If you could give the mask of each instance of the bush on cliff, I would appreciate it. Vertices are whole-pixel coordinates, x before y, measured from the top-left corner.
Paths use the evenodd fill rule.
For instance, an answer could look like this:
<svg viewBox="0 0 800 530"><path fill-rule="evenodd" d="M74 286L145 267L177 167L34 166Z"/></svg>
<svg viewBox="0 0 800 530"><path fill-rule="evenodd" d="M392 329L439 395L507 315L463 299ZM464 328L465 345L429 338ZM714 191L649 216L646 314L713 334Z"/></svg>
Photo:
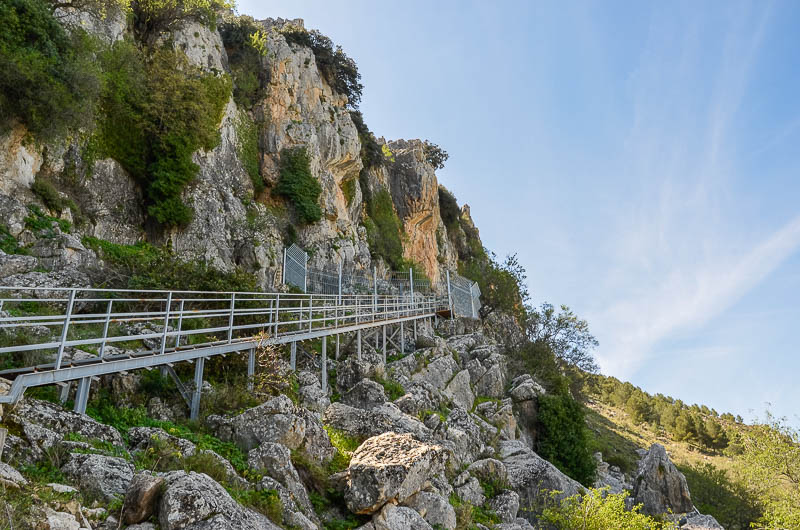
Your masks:
<svg viewBox="0 0 800 530"><path fill-rule="evenodd" d="M305 147L298 147L290 149L282 149L280 160L280 173L278 181L274 189L274 193L289 199L300 219L304 223L313 223L321 219L322 213L319 203L319 197L322 191L321 185L311 172L308 153Z"/></svg>
<svg viewBox="0 0 800 530"><path fill-rule="evenodd" d="M543 395L538 398L537 431L537 453L557 467L567 475L585 485L593 483L596 470L596 463L590 451L590 435L586 426L583 405L565 393L552 395Z"/></svg>
<svg viewBox="0 0 800 530"><path fill-rule="evenodd" d="M75 30L68 34L54 17L49 4L41 0L7 0L0 3L0 72L0 132L17 120L38 140L49 140L90 125L93 120L99 88L99 71L93 57L98 44L82 30Z"/></svg>

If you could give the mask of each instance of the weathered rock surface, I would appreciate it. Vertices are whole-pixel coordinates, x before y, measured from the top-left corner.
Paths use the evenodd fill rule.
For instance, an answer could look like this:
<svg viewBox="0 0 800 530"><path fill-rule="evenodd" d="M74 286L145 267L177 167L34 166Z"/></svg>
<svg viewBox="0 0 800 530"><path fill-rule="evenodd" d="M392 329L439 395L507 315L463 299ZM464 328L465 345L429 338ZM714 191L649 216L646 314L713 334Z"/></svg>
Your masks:
<svg viewBox="0 0 800 530"><path fill-rule="evenodd" d="M454 530L457 524L455 511L448 499L434 493L426 491L420 491L404 501L403 505L413 509L431 526L449 530Z"/></svg>
<svg viewBox="0 0 800 530"><path fill-rule="evenodd" d="M154 476L147 473L138 473L133 478L125 494L123 508L121 517L124 524L136 524L147 520L155 512L164 481L162 477Z"/></svg>
<svg viewBox="0 0 800 530"><path fill-rule="evenodd" d="M500 441L499 448L500 456L507 469L509 482L512 489L519 494L520 506L536 506L541 499L544 490L554 490L562 492L560 498L576 495L581 489L581 485L561 472L550 463L540 457L522 442L518 440ZM526 511L524 517L532 523L536 522L533 515Z"/></svg>
<svg viewBox="0 0 800 530"><path fill-rule="evenodd" d="M508 490L504 490L487 501L490 507L499 517L502 523L512 523L516 520L520 504L520 496L514 491Z"/></svg>
<svg viewBox="0 0 800 530"><path fill-rule="evenodd" d="M369 379L362 379L342 396L341 402L350 406L362 409L370 409L383 404L388 401L385 391L382 385Z"/></svg>
<svg viewBox="0 0 800 530"><path fill-rule="evenodd" d="M451 400L454 406L457 406L467 411L471 411L475 397L470 385L471 378L468 370L462 370L454 376L452 380L447 385L444 391L444 395Z"/></svg>
<svg viewBox="0 0 800 530"><path fill-rule="evenodd" d="M349 509L355 513L368 514L376 511L389 501L401 503L427 486L433 477L443 472L446 459L445 453L441 447L424 443L414 439L411 435L388 432L365 441L353 454L348 471L348 479L345 500Z"/></svg>
<svg viewBox="0 0 800 530"><path fill-rule="evenodd" d="M200 473L170 472L164 476L165 486L159 505L159 522L162 529L167 530L189 529L196 530L200 529L209 530L225 529L252 530L276 530L280 528L264 516L241 506L228 494L226 490L207 475Z"/></svg>
<svg viewBox="0 0 800 530"><path fill-rule="evenodd" d="M280 444L265 441L261 446L250 451L248 455L248 464L251 468L265 471L284 486L290 493L293 501L307 513L313 513L313 509L307 492L291 460L291 454L287 447Z"/></svg>
<svg viewBox="0 0 800 530"><path fill-rule="evenodd" d="M642 512L653 515L665 513L669 510L673 513L682 513L694 511L685 477L677 469L667 455L665 448L659 444L653 444L648 452L640 462L635 481L633 496L636 504L643 504Z"/></svg>
<svg viewBox="0 0 800 530"><path fill-rule="evenodd" d="M421 439L426 440L430 438L430 431L424 424L417 419L405 414L393 403L384 403L368 410L360 409L341 403L335 402L325 412L323 416L324 423L355 437L365 438L378 435L389 431L401 433L410 433Z"/></svg>
<svg viewBox="0 0 800 530"><path fill-rule="evenodd" d="M365 530L432 530L431 525L416 511L407 507L397 506L391 503L385 505L381 511L373 517L372 521L361 528Z"/></svg>
<svg viewBox="0 0 800 530"><path fill-rule="evenodd" d="M134 474L134 469L133 465L121 458L95 454L72 453L61 471L84 491L109 500L125 494Z"/></svg>

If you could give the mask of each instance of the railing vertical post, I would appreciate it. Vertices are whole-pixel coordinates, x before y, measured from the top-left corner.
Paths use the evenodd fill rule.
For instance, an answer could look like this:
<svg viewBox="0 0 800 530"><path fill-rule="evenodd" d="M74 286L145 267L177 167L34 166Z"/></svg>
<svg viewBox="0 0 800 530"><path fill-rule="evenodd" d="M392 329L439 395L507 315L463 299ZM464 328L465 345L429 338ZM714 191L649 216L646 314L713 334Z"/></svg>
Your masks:
<svg viewBox="0 0 800 530"><path fill-rule="evenodd" d="M182 298L179 305L179 311L178 324L175 342L175 349L179 348L180 344L181 335L182 329L182 324L184 309L184 304L185 300Z"/></svg>
<svg viewBox="0 0 800 530"><path fill-rule="evenodd" d="M307 265L308 261L308 254L304 252L304 269L303 288L303 292L307 292L307 287L308 267Z"/></svg>
<svg viewBox="0 0 800 530"><path fill-rule="evenodd" d="M292 341L290 344L290 366L293 371L296 369L296 358L297 346L296 341Z"/></svg>
<svg viewBox="0 0 800 530"><path fill-rule="evenodd" d="M448 305L449 307L451 320L453 320L453 316L454 310L452 296L451 291L450 272L448 269L446 272L447 283Z"/></svg>
<svg viewBox="0 0 800 530"><path fill-rule="evenodd" d="M200 402L202 389L204 366L204 357L200 357L196 359L195 365L194 386L194 390L191 404L190 419L195 420L199 417Z"/></svg>
<svg viewBox="0 0 800 530"><path fill-rule="evenodd" d="M163 331L160 348L160 354L163 354L165 350L168 330L168 326L170 317L170 312L173 292L171 291L168 293L165 310L165 315L163 327Z"/></svg>
<svg viewBox="0 0 800 530"><path fill-rule="evenodd" d="M404 327L404 323L402 320L400 323L400 332L401 350L401 354L404 355L405 353L405 344Z"/></svg>
<svg viewBox="0 0 800 530"><path fill-rule="evenodd" d="M286 277L287 255L287 250L289 250L285 247L284 249L283 256L282 281L282 282L285 286L286 282Z"/></svg>
<svg viewBox="0 0 800 530"><path fill-rule="evenodd" d="M232 343L233 326L234 322L235 305L235 301L236 293L231 293L230 310L229 318L228 337L228 344Z"/></svg>
<svg viewBox="0 0 800 530"><path fill-rule="evenodd" d="M342 262L339 263L338 276L338 292L337 305L341 305L342 303L342 266L343 266Z"/></svg>
<svg viewBox="0 0 800 530"><path fill-rule="evenodd" d="M308 325L309 333L312 329L313 323L313 295L311 295L309 299L309 327Z"/></svg>
<svg viewBox="0 0 800 530"><path fill-rule="evenodd" d="M325 334L322 338L321 363L321 385L323 393L327 393L327 337Z"/></svg>
<svg viewBox="0 0 800 530"><path fill-rule="evenodd" d="M108 336L108 331L110 322L110 318L112 309L113 300L109 300L107 307L106 316L104 324L103 335L103 341L100 348L100 358L103 359L105 354L106 341Z"/></svg>
<svg viewBox="0 0 800 530"><path fill-rule="evenodd" d="M384 365L386 363L387 353L387 341L386 330L386 326L385 323L382 327L382 348Z"/></svg>
<svg viewBox="0 0 800 530"><path fill-rule="evenodd" d="M377 269L374 265L373 270L373 322L375 319L375 313L377 313Z"/></svg>
<svg viewBox="0 0 800 530"><path fill-rule="evenodd" d="M61 336L56 359L55 368L57 370L61 368L61 364L69 327L76 295L76 289L71 289L68 301L68 304Z"/></svg>
<svg viewBox="0 0 800 530"><path fill-rule="evenodd" d="M280 298L280 294L277 294L276 298L275 307L275 312L274 331L273 336L277 339L279 330L278 328L280 320L279 309Z"/></svg>
<svg viewBox="0 0 800 530"><path fill-rule="evenodd" d="M68 382L63 383L60 394L60 401L63 405L68 400L69 394L71 387L72 382L70 381L66 381Z"/></svg>
<svg viewBox="0 0 800 530"><path fill-rule="evenodd" d="M409 275L410 291L411 309L413 312L414 308L414 293L413 272L413 268L409 268Z"/></svg>
<svg viewBox="0 0 800 530"><path fill-rule="evenodd" d="M248 362L248 391L252 392L254 388L255 361L255 348L251 348L249 351Z"/></svg>
<svg viewBox="0 0 800 530"><path fill-rule="evenodd" d="M361 329L357 329L357 359L360 361L362 357L362 333Z"/></svg>

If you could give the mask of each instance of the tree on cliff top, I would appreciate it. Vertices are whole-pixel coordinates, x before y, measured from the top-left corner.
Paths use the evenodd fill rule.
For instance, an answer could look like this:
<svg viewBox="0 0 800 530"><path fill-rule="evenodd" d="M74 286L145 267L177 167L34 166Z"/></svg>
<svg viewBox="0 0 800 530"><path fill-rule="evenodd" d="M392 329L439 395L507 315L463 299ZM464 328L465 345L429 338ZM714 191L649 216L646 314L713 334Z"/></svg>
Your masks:
<svg viewBox="0 0 800 530"><path fill-rule="evenodd" d="M561 305L557 314L554 305L544 302L539 308L527 307L526 333L532 341L543 341L550 345L555 355L561 360L586 372L597 373L599 368L591 352L600 344L590 332L588 322L579 318L565 305Z"/></svg>

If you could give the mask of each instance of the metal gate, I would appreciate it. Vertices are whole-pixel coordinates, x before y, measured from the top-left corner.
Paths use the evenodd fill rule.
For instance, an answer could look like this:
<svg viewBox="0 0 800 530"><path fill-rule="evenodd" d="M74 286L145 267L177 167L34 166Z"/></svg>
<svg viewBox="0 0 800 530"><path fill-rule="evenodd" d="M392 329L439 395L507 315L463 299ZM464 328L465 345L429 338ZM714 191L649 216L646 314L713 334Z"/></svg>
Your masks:
<svg viewBox="0 0 800 530"><path fill-rule="evenodd" d="M296 286L304 292L307 292L307 277L306 273L308 258L308 254L294 243L289 247L284 249L283 283Z"/></svg>

